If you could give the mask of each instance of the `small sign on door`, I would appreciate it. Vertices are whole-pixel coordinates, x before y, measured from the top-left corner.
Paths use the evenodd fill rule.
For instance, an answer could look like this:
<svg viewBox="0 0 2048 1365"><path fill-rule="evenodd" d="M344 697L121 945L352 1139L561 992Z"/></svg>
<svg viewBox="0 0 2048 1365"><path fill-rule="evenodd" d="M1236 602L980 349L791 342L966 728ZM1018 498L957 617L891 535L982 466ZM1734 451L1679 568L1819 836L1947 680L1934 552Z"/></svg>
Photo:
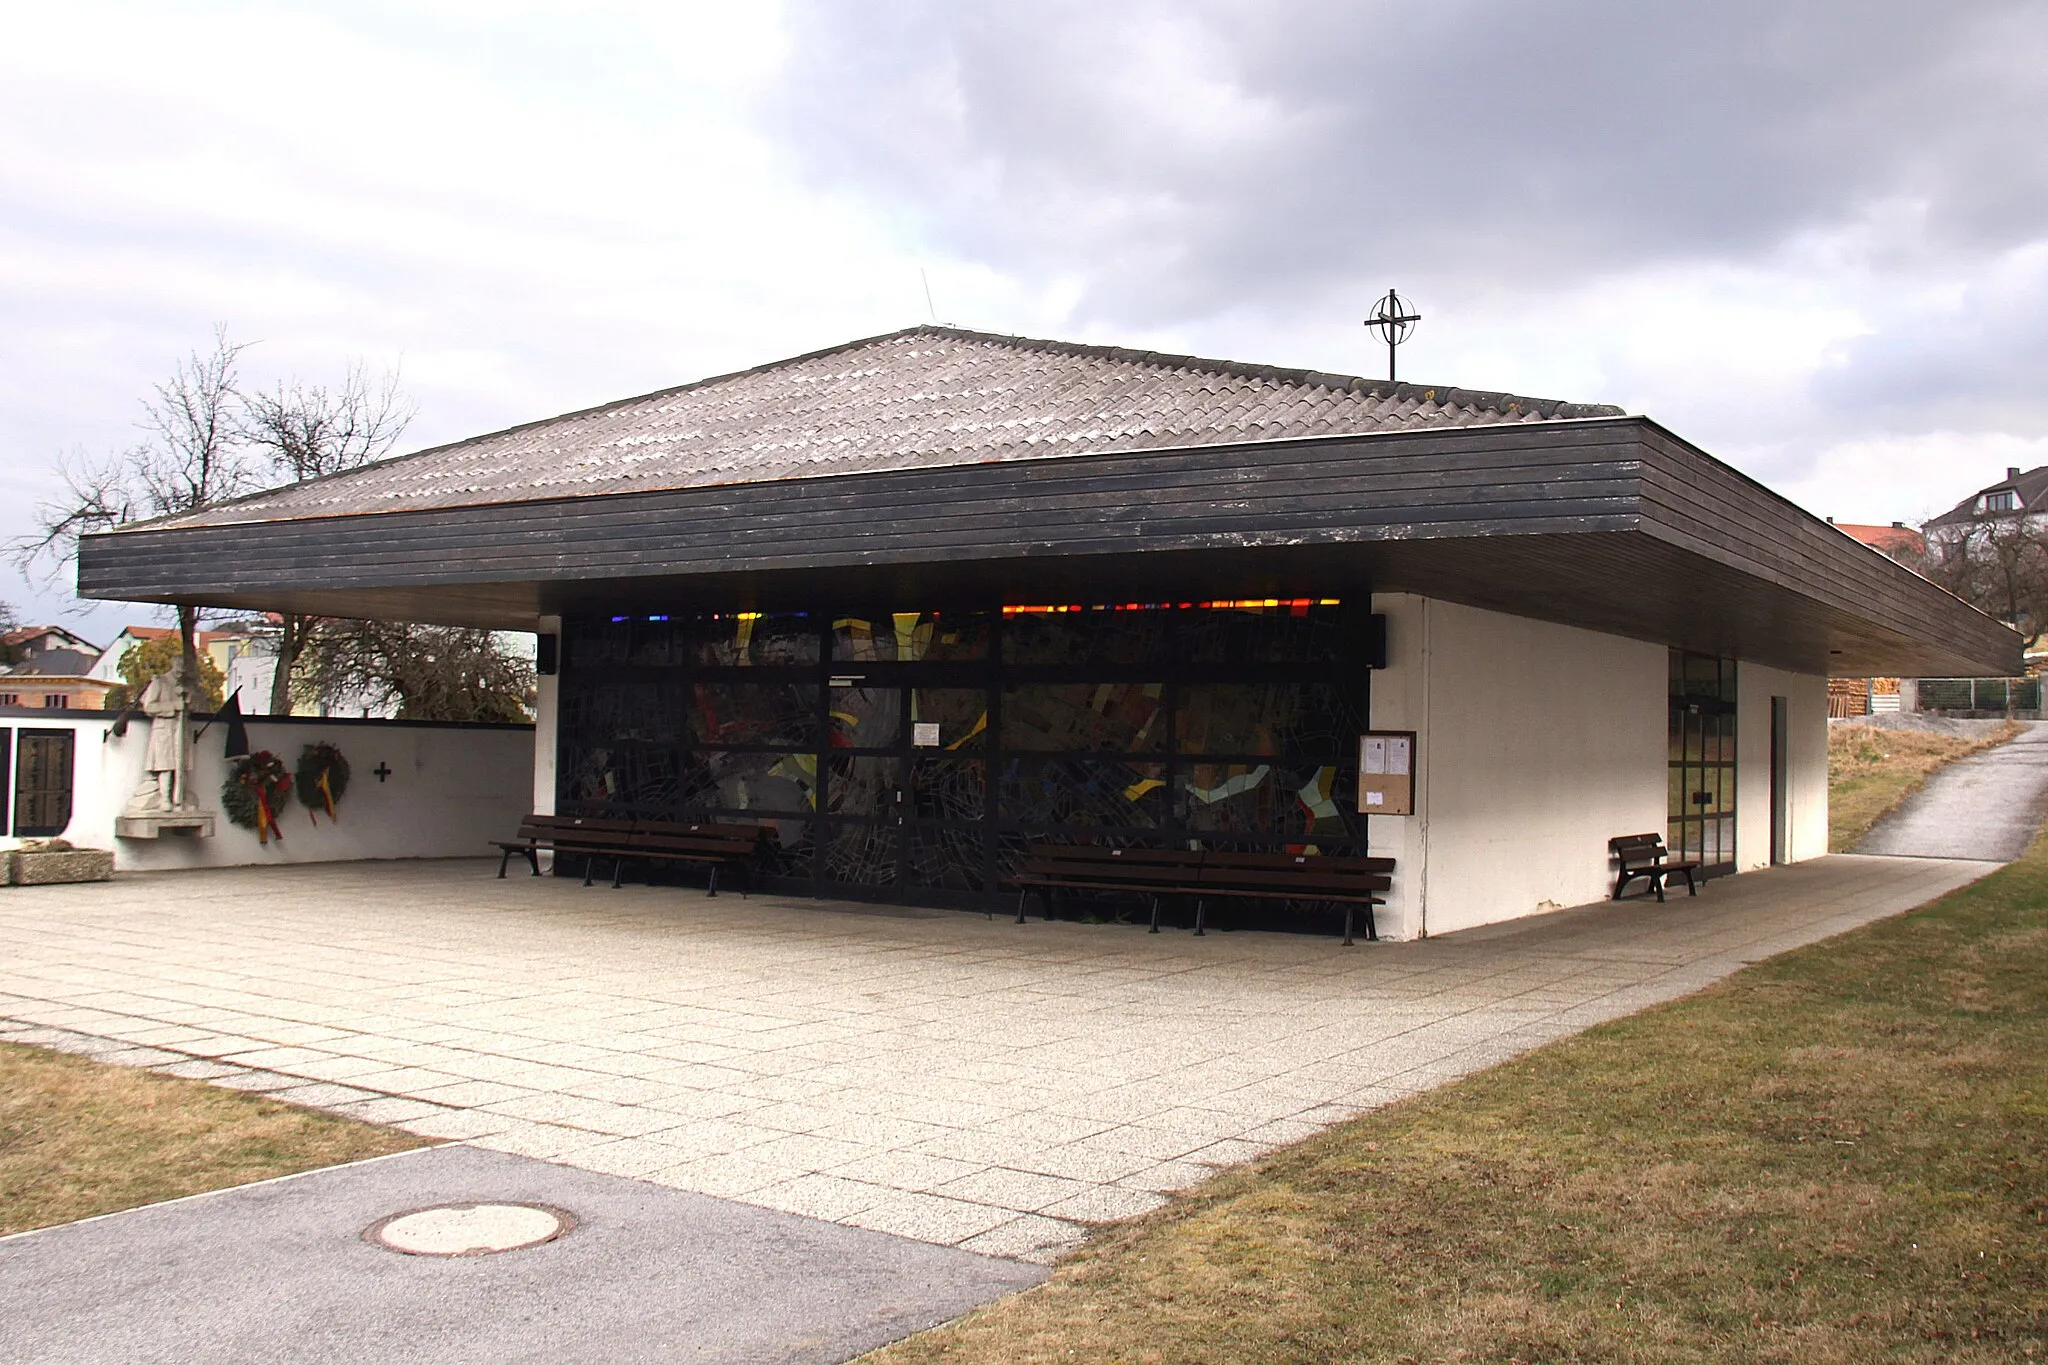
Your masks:
<svg viewBox="0 0 2048 1365"><path fill-rule="evenodd" d="M928 722L918 721L913 723L913 747L937 747L941 745L939 722Z"/></svg>

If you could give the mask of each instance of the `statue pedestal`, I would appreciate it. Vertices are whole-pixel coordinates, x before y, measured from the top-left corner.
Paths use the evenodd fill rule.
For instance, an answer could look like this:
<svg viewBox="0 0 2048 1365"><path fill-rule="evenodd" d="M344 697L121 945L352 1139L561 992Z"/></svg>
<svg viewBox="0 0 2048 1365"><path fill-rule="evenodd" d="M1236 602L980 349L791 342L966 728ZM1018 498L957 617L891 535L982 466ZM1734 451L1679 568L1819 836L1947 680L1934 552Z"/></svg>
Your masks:
<svg viewBox="0 0 2048 1365"><path fill-rule="evenodd" d="M116 817L115 825L116 838L155 839L168 835L198 838L212 837L215 832L215 817L211 812L189 811L173 811L160 814Z"/></svg>

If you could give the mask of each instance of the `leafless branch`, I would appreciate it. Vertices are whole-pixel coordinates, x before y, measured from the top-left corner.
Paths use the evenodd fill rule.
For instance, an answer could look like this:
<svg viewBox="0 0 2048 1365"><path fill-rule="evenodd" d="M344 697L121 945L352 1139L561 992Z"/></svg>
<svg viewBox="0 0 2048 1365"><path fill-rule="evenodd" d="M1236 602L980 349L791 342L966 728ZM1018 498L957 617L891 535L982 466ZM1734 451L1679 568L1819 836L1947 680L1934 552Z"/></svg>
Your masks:
<svg viewBox="0 0 2048 1365"><path fill-rule="evenodd" d="M402 393L396 369L372 381L359 361L351 365L339 390L299 383L279 384L275 392L248 394L243 405L243 435L250 444L266 454L274 470L296 482L350 471L388 455L416 413L416 406Z"/></svg>

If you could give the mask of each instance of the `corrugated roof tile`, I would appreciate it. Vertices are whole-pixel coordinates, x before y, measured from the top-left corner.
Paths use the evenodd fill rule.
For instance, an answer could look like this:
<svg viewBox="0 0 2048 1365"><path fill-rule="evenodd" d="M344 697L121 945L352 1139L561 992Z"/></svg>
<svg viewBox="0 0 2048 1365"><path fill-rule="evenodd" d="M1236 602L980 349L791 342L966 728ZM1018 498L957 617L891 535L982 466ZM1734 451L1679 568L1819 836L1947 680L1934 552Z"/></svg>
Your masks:
<svg viewBox="0 0 2048 1365"><path fill-rule="evenodd" d="M928 327L921 327L388 460L351 473L279 488L183 518L177 524L200 525L384 512L656 490L1241 441L1623 415L1618 408L1368 380L1358 377Z"/></svg>

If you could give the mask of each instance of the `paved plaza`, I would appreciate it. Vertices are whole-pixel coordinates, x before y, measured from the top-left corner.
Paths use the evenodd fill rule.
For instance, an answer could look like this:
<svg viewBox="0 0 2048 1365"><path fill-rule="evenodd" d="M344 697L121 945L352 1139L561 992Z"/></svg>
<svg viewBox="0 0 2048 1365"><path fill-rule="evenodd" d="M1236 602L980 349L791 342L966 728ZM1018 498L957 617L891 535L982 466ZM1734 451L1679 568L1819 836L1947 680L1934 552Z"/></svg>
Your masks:
<svg viewBox="0 0 2048 1365"><path fill-rule="evenodd" d="M1045 1261L1083 1236L1088 1224L1154 1208L1169 1193L1341 1120L1589 1026L1698 989L1741 965L1913 907L1994 869L1986 862L1837 856L1713 883L1698 896L1589 907L1421 942L1339 946L1332 938L1276 933L1147 934L1142 927L1059 923L671 888L581 888L573 879L493 878L494 862L368 863L130 875L105 884L0 891L0 1035L217 1082L485 1148L1002 1257Z"/></svg>

